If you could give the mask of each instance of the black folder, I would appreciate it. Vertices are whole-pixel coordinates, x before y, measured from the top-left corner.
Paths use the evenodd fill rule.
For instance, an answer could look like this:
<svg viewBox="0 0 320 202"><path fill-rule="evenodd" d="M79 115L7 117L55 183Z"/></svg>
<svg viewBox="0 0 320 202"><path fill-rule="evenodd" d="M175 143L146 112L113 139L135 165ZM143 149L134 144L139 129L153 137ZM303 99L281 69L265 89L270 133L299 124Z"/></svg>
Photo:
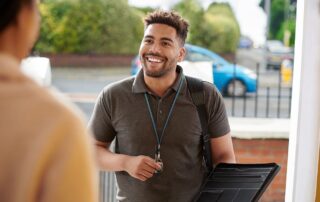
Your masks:
<svg viewBox="0 0 320 202"><path fill-rule="evenodd" d="M258 201L268 186L279 171L281 167L275 163L259 164L231 164L221 163L216 166L207 179L203 185L202 191L200 192L195 201L200 202L254 202Z"/></svg>

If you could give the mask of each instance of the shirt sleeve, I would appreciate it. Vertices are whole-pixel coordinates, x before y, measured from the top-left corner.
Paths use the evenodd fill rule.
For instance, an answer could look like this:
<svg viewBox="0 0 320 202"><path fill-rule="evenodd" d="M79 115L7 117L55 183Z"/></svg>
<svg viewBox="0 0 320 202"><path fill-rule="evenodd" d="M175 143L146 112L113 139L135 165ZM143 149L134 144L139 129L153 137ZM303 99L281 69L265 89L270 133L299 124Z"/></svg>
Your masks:
<svg viewBox="0 0 320 202"><path fill-rule="evenodd" d="M208 113L208 133L212 139L213 138L214 138L222 136L227 134L230 132L230 128L228 120L227 114L222 95L220 93L215 86L210 83L206 82L204 82L206 105Z"/></svg>
<svg viewBox="0 0 320 202"><path fill-rule="evenodd" d="M111 142L114 138L116 134L116 133L112 125L111 117L110 106L111 99L108 99L108 92L107 90L103 90L99 95L95 104L92 116L91 117L88 124L88 128L92 131L94 137L97 141L106 142Z"/></svg>

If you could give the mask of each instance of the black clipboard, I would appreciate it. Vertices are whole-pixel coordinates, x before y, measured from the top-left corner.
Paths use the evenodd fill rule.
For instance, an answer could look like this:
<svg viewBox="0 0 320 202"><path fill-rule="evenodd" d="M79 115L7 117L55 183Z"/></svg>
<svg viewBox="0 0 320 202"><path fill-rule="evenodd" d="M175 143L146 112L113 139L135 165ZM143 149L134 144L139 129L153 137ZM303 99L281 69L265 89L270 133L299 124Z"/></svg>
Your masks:
<svg viewBox="0 0 320 202"><path fill-rule="evenodd" d="M207 178L202 187L201 191L196 198L195 202L257 202L265 191L268 186L279 171L281 167L275 163L259 164L232 164L222 163L217 165Z"/></svg>

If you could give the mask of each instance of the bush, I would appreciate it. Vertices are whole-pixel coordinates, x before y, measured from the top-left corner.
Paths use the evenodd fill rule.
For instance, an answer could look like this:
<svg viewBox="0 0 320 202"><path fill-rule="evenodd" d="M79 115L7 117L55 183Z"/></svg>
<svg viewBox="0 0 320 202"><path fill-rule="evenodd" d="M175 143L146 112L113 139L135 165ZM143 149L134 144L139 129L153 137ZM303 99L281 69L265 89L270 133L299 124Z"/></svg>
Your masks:
<svg viewBox="0 0 320 202"><path fill-rule="evenodd" d="M187 40L190 43L204 47L212 50L219 54L226 53L235 53L239 41L240 35L240 31L238 23L229 4L225 3L212 3L206 11L202 10L199 4L194 0L184 0L173 7L185 18L190 22L190 29L189 36Z"/></svg>
<svg viewBox="0 0 320 202"><path fill-rule="evenodd" d="M206 21L205 26L206 24L206 33L208 33L203 36L205 42L206 42L208 48L218 53L233 53L236 51L239 40L240 34L239 29L231 18L227 18L223 16L207 14L205 17Z"/></svg>
<svg viewBox="0 0 320 202"><path fill-rule="evenodd" d="M206 26L207 32L211 32L211 34L204 37L208 44L208 48L218 53L234 53L236 50L239 42L240 34L240 30L239 25L237 21L229 4L225 3L212 3L208 9L205 15Z"/></svg>
<svg viewBox="0 0 320 202"><path fill-rule="evenodd" d="M203 18L204 16L204 12L200 5L198 1L194 0L184 0L174 6L173 10L177 11L181 16L189 22L189 32L188 36L187 41L193 44L197 44L201 43L201 40L203 36L200 36L201 31L203 30L202 25Z"/></svg>
<svg viewBox="0 0 320 202"><path fill-rule="evenodd" d="M86 53L109 54L132 54L136 53L139 47L141 39L143 35L143 24L140 16L135 10L130 8L125 0L91 0L89 1L83 0L48 1L41 5L40 9L43 21L41 28L41 33L39 42L36 47L36 51L50 53Z"/></svg>
<svg viewBox="0 0 320 202"><path fill-rule="evenodd" d="M285 37L284 38L285 32L286 31L288 31L290 33L290 37L289 44L287 44L285 45L294 46L295 42L295 36L296 20L294 19L290 19L288 20L283 22L281 26L281 29L278 31L276 39L283 41Z"/></svg>

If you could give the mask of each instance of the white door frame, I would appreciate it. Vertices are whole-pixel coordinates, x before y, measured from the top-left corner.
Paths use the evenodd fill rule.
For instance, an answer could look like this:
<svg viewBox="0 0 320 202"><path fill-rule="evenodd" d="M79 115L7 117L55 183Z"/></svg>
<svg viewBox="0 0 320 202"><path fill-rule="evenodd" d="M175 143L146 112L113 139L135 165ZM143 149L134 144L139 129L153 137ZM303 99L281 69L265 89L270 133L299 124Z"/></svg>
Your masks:
<svg viewBox="0 0 320 202"><path fill-rule="evenodd" d="M291 125L289 139L288 162L287 170L286 193L286 202L311 202L315 201L317 181L319 153L319 142L320 104L320 0L297 0L297 20L295 50L295 58L293 84L293 92L291 114Z"/></svg>

